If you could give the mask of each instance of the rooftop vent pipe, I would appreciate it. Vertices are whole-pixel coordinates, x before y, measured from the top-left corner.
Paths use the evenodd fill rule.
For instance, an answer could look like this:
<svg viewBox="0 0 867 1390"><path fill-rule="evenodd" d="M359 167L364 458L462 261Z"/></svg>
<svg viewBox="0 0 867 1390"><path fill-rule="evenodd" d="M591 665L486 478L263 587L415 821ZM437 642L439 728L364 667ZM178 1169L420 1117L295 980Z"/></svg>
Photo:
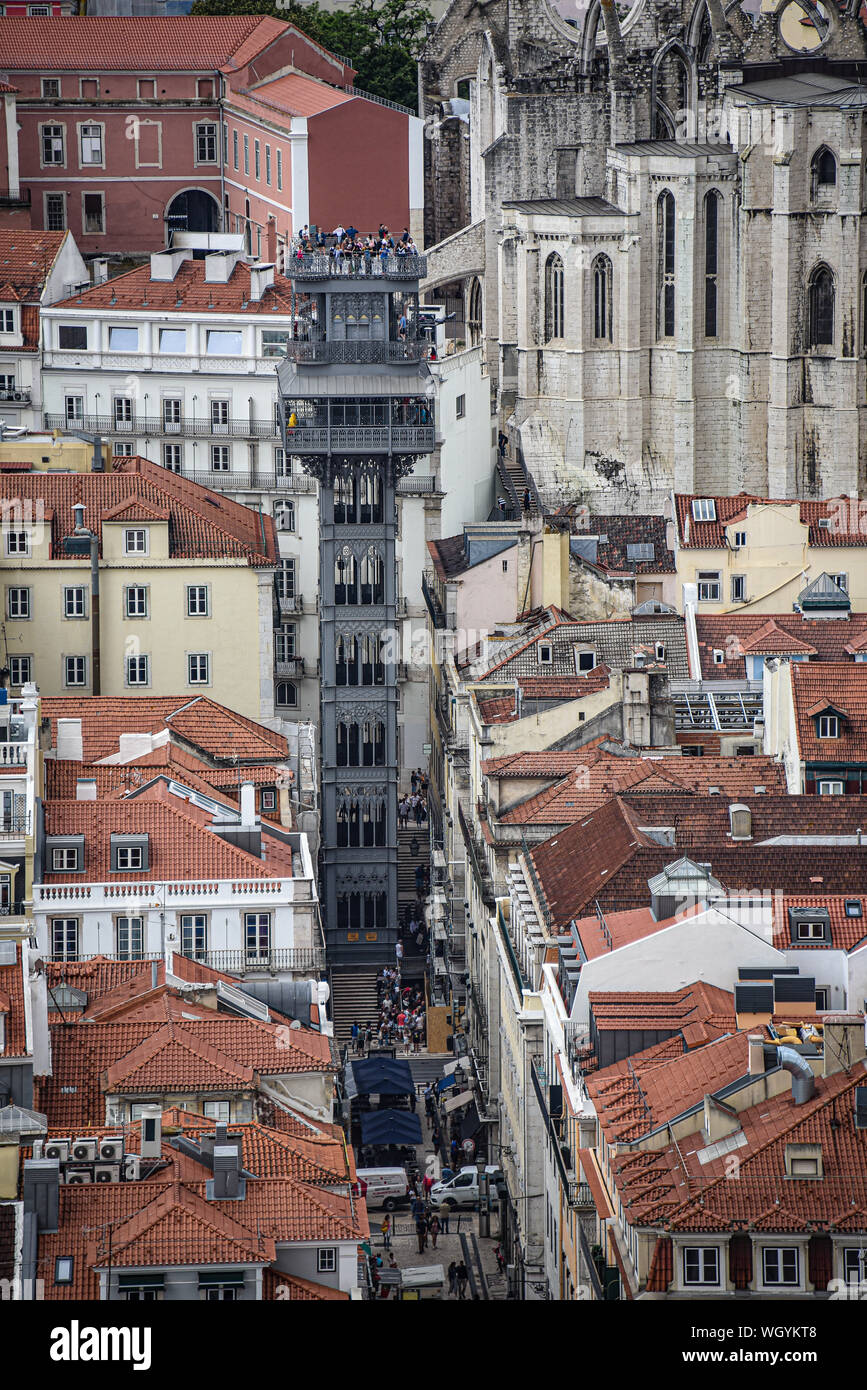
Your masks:
<svg viewBox="0 0 867 1390"><path fill-rule="evenodd" d="M780 1066L792 1075L792 1094L793 1100L796 1105L804 1104L811 1099L815 1092L815 1080L812 1070L804 1057L793 1048L784 1046L778 1048L777 1053Z"/></svg>

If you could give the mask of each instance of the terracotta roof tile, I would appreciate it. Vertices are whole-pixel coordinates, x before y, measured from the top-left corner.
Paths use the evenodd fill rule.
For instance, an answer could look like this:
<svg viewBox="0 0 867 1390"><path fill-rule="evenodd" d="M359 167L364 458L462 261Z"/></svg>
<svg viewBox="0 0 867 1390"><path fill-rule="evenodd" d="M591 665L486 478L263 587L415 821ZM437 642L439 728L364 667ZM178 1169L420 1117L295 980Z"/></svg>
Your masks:
<svg viewBox="0 0 867 1390"><path fill-rule="evenodd" d="M297 1300L308 1301L349 1301L349 1294L340 1290L295 1276L290 1276L274 1269L269 1269L264 1272L262 1286L262 1296L265 1301L277 1298L286 1299L288 1294L289 1301Z"/></svg>
<svg viewBox="0 0 867 1390"><path fill-rule="evenodd" d="M0 19L0 50L7 71L40 70L106 71L163 70L202 72L209 75L235 57L236 64L247 61L290 27L274 18L249 15L148 17L137 18L78 16L29 19L15 18Z"/></svg>
<svg viewBox="0 0 867 1390"><path fill-rule="evenodd" d="M120 314L146 305L152 311L168 315L178 314L187 317L192 313L240 314L267 317L267 327L278 314L291 315L291 283L283 276L275 273L274 282L259 299L251 299L251 271L248 262L238 261L226 283L205 281L205 260L188 259L181 262L172 281L152 279L150 264L139 266L59 302L51 308L100 310Z"/></svg>
<svg viewBox="0 0 867 1390"><path fill-rule="evenodd" d="M0 1055L0 1060L4 1057L19 1057L28 1055L24 989L25 985L20 944L15 946L15 962L8 965L0 965L0 989L4 1002L3 1012L5 1021L5 1045Z"/></svg>
<svg viewBox="0 0 867 1390"><path fill-rule="evenodd" d="M867 762L867 663L829 663L823 664L791 663L792 687L801 760L808 762L839 764ZM815 715L830 707L840 714L840 736L832 739L818 737Z"/></svg>
<svg viewBox="0 0 867 1390"><path fill-rule="evenodd" d="M68 232L52 232L20 228L0 227L0 285L13 287L19 299L38 302L49 273L67 236Z"/></svg>
<svg viewBox="0 0 867 1390"><path fill-rule="evenodd" d="M591 513L579 514L574 532L576 536L600 536L597 551L597 564L601 567L615 572L631 574L674 573L676 569L673 552L667 548L666 519L661 515L610 515ZM654 557L650 560L629 559L627 547L634 544L653 545Z"/></svg>
<svg viewBox="0 0 867 1390"><path fill-rule="evenodd" d="M767 499L745 493L734 496L718 496L714 498L717 519L712 522L696 522L692 516L693 495L675 494L675 509L680 545L689 548L725 548L725 527L736 521L746 520L749 504L782 509L799 508L799 520L808 527L809 545L822 547L863 546L867 541L860 523L857 499L853 507L842 507L833 501ZM823 519L832 523L827 527L819 526Z"/></svg>
<svg viewBox="0 0 867 1390"><path fill-rule="evenodd" d="M47 696L41 702L41 716L51 720L53 741L56 747L58 718L81 718L84 762L93 762L118 754L120 733L157 733L169 729L174 736L212 760L228 762L231 754L255 762L286 758L289 747L284 736L206 697L171 696L161 697L141 696L117 697Z"/></svg>
<svg viewBox="0 0 867 1390"><path fill-rule="evenodd" d="M269 1264L277 1257L273 1239L255 1236L248 1228L232 1218L226 1209L227 1205L205 1200L195 1191L179 1182L164 1185L149 1203L113 1227L110 1256L105 1244L93 1242L89 1251L89 1262L94 1269L104 1269L109 1258L111 1267L146 1267L197 1264Z"/></svg>
<svg viewBox="0 0 867 1390"><path fill-rule="evenodd" d="M850 645L867 637L867 614L851 614L847 617L825 620L811 620L800 614L735 613L723 615L696 615L696 627L702 676L706 680L744 680L746 676L745 656L754 640L759 639L755 654L781 655L811 653L809 661L798 665L846 661ZM717 664L713 659L714 650L724 653L724 662ZM759 634L769 634L763 639Z"/></svg>
<svg viewBox="0 0 867 1390"><path fill-rule="evenodd" d="M292 115L306 117L313 116L359 98L347 92L304 74L293 72L260 84L243 92L244 104L259 105L275 109ZM238 94L233 92L230 100L233 104L238 102Z"/></svg>

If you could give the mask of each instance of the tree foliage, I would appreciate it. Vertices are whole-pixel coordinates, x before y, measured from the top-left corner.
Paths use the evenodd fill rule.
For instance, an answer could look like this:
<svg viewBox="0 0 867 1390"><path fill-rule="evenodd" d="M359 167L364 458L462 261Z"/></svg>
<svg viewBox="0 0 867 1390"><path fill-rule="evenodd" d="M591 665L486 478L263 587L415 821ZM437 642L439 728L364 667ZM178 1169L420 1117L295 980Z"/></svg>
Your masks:
<svg viewBox="0 0 867 1390"><path fill-rule="evenodd" d="M293 24L315 41L347 59L357 71L354 85L374 95L417 109L417 59L433 19L423 0L354 0L350 10L326 13L318 4L301 4L291 0L278 4L273 0L195 0L192 13L207 15L242 14L268 14Z"/></svg>

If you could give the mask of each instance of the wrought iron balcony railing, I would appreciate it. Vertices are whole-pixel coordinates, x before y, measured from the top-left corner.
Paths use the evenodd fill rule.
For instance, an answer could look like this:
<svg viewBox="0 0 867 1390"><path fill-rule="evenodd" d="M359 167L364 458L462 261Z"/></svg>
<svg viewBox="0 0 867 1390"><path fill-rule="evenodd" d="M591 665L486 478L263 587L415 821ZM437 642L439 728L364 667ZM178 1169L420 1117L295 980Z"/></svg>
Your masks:
<svg viewBox="0 0 867 1390"><path fill-rule="evenodd" d="M110 415L86 415L71 419L64 414L45 413L45 429L82 429L89 432L117 437L128 436L150 437L159 436L174 439L205 437L216 439L230 437L279 439L279 428L274 420L229 419L220 423L206 417L185 416L179 421L169 421L160 416L133 414L129 419L119 420Z"/></svg>
<svg viewBox="0 0 867 1390"><path fill-rule="evenodd" d="M435 446L435 429L431 426L386 426L342 426L311 428L297 427L286 430L286 447L293 454L311 452L350 452L371 450L378 451L418 453L432 452Z"/></svg>
<svg viewBox="0 0 867 1390"><path fill-rule="evenodd" d="M428 340L400 341L385 341L363 340L359 341L288 341L286 355L291 359L302 364L332 363L363 364L417 362L427 357L431 348Z"/></svg>
<svg viewBox="0 0 867 1390"><path fill-rule="evenodd" d="M341 278L420 280L427 276L427 258L423 256L390 256L384 262L378 257L372 257L368 268L364 256L336 258L328 254L312 253L299 257L286 258L285 273L288 278L298 280L317 280Z"/></svg>

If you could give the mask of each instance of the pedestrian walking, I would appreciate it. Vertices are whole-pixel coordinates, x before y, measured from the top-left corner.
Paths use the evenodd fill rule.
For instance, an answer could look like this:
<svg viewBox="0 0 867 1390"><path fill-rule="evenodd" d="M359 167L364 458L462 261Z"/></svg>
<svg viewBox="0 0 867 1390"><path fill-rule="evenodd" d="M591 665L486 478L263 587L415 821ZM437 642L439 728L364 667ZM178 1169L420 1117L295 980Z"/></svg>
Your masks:
<svg viewBox="0 0 867 1390"><path fill-rule="evenodd" d="M450 1222L451 1208L448 1202L444 1201L440 1206L438 1211L441 1233L448 1235L450 1232Z"/></svg>
<svg viewBox="0 0 867 1390"><path fill-rule="evenodd" d="M381 1225L381 1231L383 1239L383 1248L387 1250L391 1248L391 1218L387 1213L383 1218Z"/></svg>
<svg viewBox="0 0 867 1390"><path fill-rule="evenodd" d="M465 1263L462 1259L457 1266L456 1275L458 1294L458 1299L464 1299L466 1295L466 1290L468 1278L468 1271Z"/></svg>
<svg viewBox="0 0 867 1390"><path fill-rule="evenodd" d="M351 1038L354 1049L357 1051L357 1044L359 1032L359 1026L357 1021L354 1021L351 1028Z"/></svg>
<svg viewBox="0 0 867 1390"><path fill-rule="evenodd" d="M430 1085L426 1088L425 1095L425 1112L428 1119L433 1120L434 1114L434 1100L432 1086Z"/></svg>
<svg viewBox="0 0 867 1390"><path fill-rule="evenodd" d="M413 795L416 793L418 784L418 774L414 769L411 775L411 788Z"/></svg>
<svg viewBox="0 0 867 1390"><path fill-rule="evenodd" d="M403 958L404 950L403 944L399 939L395 944L395 952L398 968L399 968Z"/></svg>
<svg viewBox="0 0 867 1390"><path fill-rule="evenodd" d="M455 1296L457 1288L457 1264L454 1260L449 1264L447 1273L448 1277L448 1288L449 1296Z"/></svg>
<svg viewBox="0 0 867 1390"><path fill-rule="evenodd" d="M416 1231L418 1243L418 1253L423 1254L427 1245L427 1221L422 1210L416 1220Z"/></svg>
<svg viewBox="0 0 867 1390"><path fill-rule="evenodd" d="M507 506L505 498L498 496L497 501L497 505L502 518L502 519L506 519L506 514Z"/></svg>
<svg viewBox="0 0 867 1390"><path fill-rule="evenodd" d="M431 1244L434 1251L437 1247L437 1240L440 1233L440 1223L437 1215L434 1214L429 1223L429 1228L431 1239Z"/></svg>
<svg viewBox="0 0 867 1390"><path fill-rule="evenodd" d="M529 487L525 487L523 494L522 505L525 513L530 511L531 503L531 496Z"/></svg>
<svg viewBox="0 0 867 1390"><path fill-rule="evenodd" d="M498 451L501 459L505 458L506 451L508 443L508 436L500 430L498 437Z"/></svg>

